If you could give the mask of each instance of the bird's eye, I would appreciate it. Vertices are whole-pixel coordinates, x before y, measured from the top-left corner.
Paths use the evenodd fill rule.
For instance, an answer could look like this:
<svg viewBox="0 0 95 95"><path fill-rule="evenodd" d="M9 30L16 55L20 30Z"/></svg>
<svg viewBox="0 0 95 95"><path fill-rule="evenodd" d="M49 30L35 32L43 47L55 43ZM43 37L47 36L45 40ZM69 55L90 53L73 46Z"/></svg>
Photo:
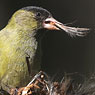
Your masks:
<svg viewBox="0 0 95 95"><path fill-rule="evenodd" d="M39 12L37 12L36 16L39 17L41 17L41 13Z"/></svg>

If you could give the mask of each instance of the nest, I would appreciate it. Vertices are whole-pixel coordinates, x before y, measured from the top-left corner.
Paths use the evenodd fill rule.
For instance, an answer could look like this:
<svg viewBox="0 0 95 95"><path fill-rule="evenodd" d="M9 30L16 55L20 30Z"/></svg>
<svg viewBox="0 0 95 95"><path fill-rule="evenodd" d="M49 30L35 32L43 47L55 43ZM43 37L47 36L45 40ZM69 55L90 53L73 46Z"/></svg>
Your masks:
<svg viewBox="0 0 95 95"><path fill-rule="evenodd" d="M16 88L12 88L10 92L10 95L95 95L95 74L92 75L94 76L92 76L86 81L82 84L75 85L73 81L74 80L72 80L69 78L65 78L60 81L62 82L51 82L49 76L44 72L40 71L39 73L35 75L31 81L26 87Z"/></svg>
<svg viewBox="0 0 95 95"><path fill-rule="evenodd" d="M11 89L10 94L11 95L66 95L70 93L74 93L73 88L72 90L73 86L72 88L72 83L71 79L65 80L64 82L64 80L59 83L60 82L51 82L49 76L44 72L41 71L37 74L36 74L29 84L25 87L20 88L16 89L18 88Z"/></svg>

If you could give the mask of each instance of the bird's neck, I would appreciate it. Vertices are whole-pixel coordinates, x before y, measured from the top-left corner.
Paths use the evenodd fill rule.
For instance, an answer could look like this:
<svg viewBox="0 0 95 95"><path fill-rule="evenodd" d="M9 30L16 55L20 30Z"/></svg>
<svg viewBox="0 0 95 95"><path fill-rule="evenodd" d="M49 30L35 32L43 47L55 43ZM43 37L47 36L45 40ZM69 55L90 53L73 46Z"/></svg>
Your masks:
<svg viewBox="0 0 95 95"><path fill-rule="evenodd" d="M36 33L37 30L33 29L35 28L31 28L31 29L27 27L23 27L19 25L14 22L10 21L12 22L8 22L10 23L5 27L4 31L7 32L11 32L7 34L11 34L9 35L10 39L14 39L10 41L12 42L11 43L15 44L10 48L14 47L13 48L23 51L29 55L34 56L35 53L37 49L38 43L35 37Z"/></svg>
<svg viewBox="0 0 95 95"><path fill-rule="evenodd" d="M21 24L20 26L17 22L16 23L14 18L12 18L9 23L6 27L8 29L10 29L8 31L12 30L11 31L11 35L15 42L17 46L15 47L22 49L20 50L24 51L28 53L28 55L34 56L36 52L39 56L40 52L40 44L41 46L40 42L40 38L35 36L39 33L36 32L40 32L36 30L37 28L36 24L33 24L31 27L31 28L27 26L23 26L23 28Z"/></svg>
<svg viewBox="0 0 95 95"><path fill-rule="evenodd" d="M17 33L19 41L20 46L24 52L25 51L30 57L33 57L35 54L37 50L38 46L38 41L37 41L35 36L36 34L36 30L30 29L32 30L28 29L22 29L18 30L20 32Z"/></svg>

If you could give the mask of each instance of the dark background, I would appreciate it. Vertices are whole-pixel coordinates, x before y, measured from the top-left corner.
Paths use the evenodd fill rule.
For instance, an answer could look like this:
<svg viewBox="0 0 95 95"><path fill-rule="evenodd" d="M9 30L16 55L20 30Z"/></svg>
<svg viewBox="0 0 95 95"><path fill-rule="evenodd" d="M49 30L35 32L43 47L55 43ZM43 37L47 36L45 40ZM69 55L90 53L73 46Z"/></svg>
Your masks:
<svg viewBox="0 0 95 95"><path fill-rule="evenodd" d="M78 73L85 75L94 72L95 66L95 35L94 31L85 37L78 37L72 38L65 33L66 32L51 31L47 31L46 35L43 37L42 44L43 55L42 60L42 69L48 73L49 75L58 74L60 73L61 75L65 72L69 73L80 72ZM95 27L95 0L0 0L0 29L2 29L7 23L9 19L15 11L19 9L20 8L31 5L32 6L40 6L50 11L54 17L55 18L63 23L67 23L71 22L76 21L75 23L70 26L83 27L87 27L91 28Z"/></svg>

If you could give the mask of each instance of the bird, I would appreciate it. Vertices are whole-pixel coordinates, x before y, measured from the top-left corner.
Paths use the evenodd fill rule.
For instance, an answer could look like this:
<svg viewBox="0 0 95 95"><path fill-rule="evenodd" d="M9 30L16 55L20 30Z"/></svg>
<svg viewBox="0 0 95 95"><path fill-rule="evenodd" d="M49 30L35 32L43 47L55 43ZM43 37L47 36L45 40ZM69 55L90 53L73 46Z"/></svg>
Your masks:
<svg viewBox="0 0 95 95"><path fill-rule="evenodd" d="M0 32L0 87L4 90L8 92L9 92L11 88L22 87L26 85L30 81L32 76L38 72L40 69L41 71L41 57L40 38L38 41L36 36L40 29L54 30L63 31L67 33L71 36L82 36L86 35L89 30L88 28L81 28L71 27L64 24L63 24L55 19L50 12L45 9L41 7L31 6L27 6L18 10L13 14L8 23Z"/></svg>

